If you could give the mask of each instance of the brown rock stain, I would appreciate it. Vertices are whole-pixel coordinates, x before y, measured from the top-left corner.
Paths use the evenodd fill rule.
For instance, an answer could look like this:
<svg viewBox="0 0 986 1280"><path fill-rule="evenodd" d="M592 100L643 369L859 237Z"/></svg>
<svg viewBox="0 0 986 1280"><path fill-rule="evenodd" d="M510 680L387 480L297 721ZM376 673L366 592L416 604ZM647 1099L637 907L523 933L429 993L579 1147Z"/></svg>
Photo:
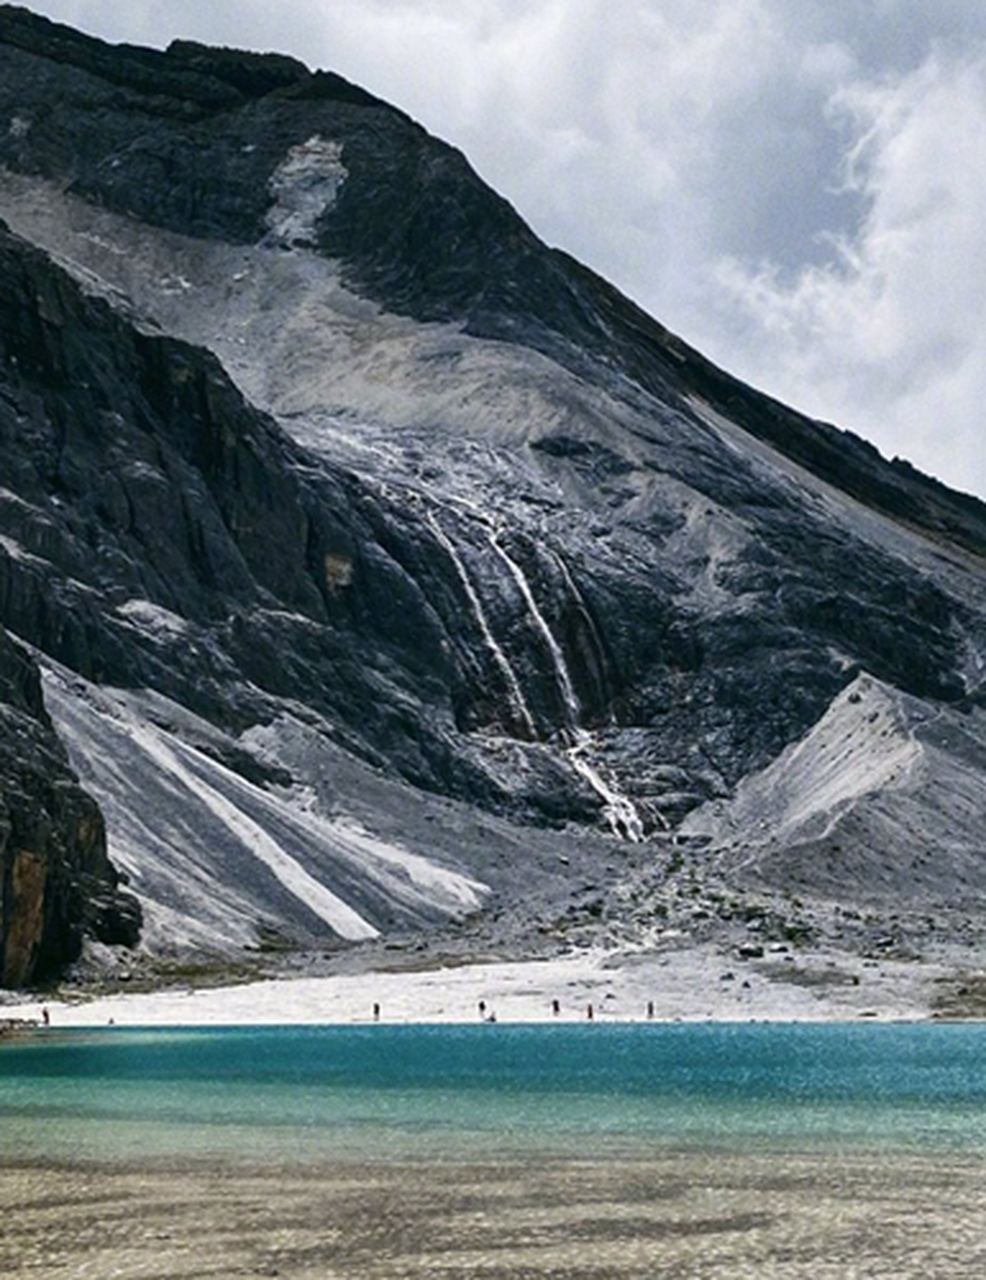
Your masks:
<svg viewBox="0 0 986 1280"><path fill-rule="evenodd" d="M10 887L2 946L4 983L9 986L23 986L31 977L36 953L42 940L45 912L45 895L48 869L46 857L30 850L19 850L13 857L9 883Z"/></svg>

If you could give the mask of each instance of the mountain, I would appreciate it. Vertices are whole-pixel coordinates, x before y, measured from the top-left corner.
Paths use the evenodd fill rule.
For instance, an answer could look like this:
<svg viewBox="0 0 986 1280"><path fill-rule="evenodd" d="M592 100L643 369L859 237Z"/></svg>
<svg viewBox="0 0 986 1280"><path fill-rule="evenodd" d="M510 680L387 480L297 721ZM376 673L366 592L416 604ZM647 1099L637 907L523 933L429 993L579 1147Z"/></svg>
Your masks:
<svg viewBox="0 0 986 1280"><path fill-rule="evenodd" d="M986 508L831 426L803 417L721 372L582 265L543 244L458 152L364 89L286 58L176 42L165 52L106 44L0 4L0 673L4 981L42 980L81 953L114 965L131 945L148 964L382 939L381 946L564 947L593 936L627 943L736 924L745 902L797 897L802 915L838 909L873 922L920 920L953 932L979 927L986 795Z"/></svg>

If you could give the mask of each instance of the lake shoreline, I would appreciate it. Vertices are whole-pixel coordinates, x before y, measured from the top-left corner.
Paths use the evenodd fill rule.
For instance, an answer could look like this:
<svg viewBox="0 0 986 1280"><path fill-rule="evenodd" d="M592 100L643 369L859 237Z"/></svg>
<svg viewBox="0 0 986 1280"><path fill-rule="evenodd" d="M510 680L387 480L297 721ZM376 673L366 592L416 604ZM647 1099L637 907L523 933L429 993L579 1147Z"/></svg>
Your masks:
<svg viewBox="0 0 986 1280"><path fill-rule="evenodd" d="M910 960L813 949L792 949L743 960L708 945L658 952L618 953L597 949L551 958L444 962L424 959L418 966L361 967L350 958L340 972L315 971L221 984L178 983L140 991L87 992L66 987L43 996L9 993L0 1011L7 1018L40 1021L46 1009L53 1024L64 1026L143 1025L354 1024L376 1020L391 1023L451 1023L492 1019L508 1022L592 1021L893 1021L980 1019L986 979L972 964L976 953Z"/></svg>

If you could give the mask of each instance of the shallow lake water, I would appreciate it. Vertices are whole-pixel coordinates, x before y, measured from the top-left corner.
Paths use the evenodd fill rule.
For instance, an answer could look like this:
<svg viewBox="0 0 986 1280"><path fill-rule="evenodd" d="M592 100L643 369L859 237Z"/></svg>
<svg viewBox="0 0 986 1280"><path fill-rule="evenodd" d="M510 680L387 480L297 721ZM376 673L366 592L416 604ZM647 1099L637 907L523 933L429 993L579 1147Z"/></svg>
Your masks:
<svg viewBox="0 0 986 1280"><path fill-rule="evenodd" d="M976 1025L770 1024L480 1025L49 1031L0 1045L0 1204L9 1227L0 1239L0 1270L4 1275L177 1277L273 1274L294 1277L485 1277L832 1276L969 1276L986 1274L986 1028Z"/></svg>
<svg viewBox="0 0 986 1280"><path fill-rule="evenodd" d="M986 1154L986 1028L976 1025L641 1024L600 1026L556 1025L318 1027L52 1031L0 1048L0 1151L110 1158L133 1154L332 1154L344 1151L390 1159L442 1150L446 1155L531 1149L541 1153L676 1145L730 1147L854 1144L957 1149Z"/></svg>

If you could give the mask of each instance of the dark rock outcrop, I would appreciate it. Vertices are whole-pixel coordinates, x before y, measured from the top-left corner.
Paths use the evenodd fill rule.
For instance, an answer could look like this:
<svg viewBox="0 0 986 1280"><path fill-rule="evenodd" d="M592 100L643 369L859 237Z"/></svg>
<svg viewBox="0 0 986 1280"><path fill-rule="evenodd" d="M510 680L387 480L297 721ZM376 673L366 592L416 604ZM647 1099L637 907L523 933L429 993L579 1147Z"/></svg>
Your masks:
<svg viewBox="0 0 986 1280"><path fill-rule="evenodd" d="M44 708L38 672L28 655L0 629L0 986L19 986L41 982L78 957L85 934L110 944L134 945L140 930L140 909L136 899L120 889L118 876L107 858L104 823L96 803L80 788Z"/></svg>
<svg viewBox="0 0 986 1280"><path fill-rule="evenodd" d="M554 777L545 792L511 800L455 753L450 738L457 725L500 719L503 693L487 689L459 664L476 664L467 597L452 565L419 513L382 500L347 471L311 463L269 420L245 403L210 353L166 337L141 333L99 298L91 298L38 251L0 230L0 270L8 286L0 301L0 355L6 383L0 399L0 450L18 472L17 496L0 501L0 526L11 542L0 546L0 609L9 628L64 665L95 682L153 687L227 729L237 731L272 713L276 699L304 695L307 704L339 725L340 739L371 761L386 762L413 783L490 804L564 813ZM137 598L182 619L179 632L141 630L129 620L125 605ZM559 713L551 673L544 678L544 726Z"/></svg>

